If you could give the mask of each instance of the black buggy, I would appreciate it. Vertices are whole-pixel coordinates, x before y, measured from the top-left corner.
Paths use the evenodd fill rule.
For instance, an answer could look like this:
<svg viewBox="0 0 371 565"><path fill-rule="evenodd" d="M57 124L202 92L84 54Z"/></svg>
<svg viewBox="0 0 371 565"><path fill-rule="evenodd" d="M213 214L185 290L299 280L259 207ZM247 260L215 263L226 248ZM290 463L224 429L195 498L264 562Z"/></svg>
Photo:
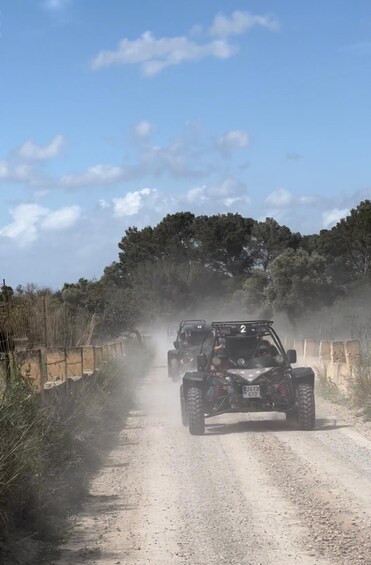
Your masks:
<svg viewBox="0 0 371 565"><path fill-rule="evenodd" d="M274 322L265 320L256 321L213 322L211 331L205 338L197 359L197 370L186 372L180 390L181 413L183 425L188 426L191 435L203 435L205 428L205 418L225 413L242 412L281 412L286 414L286 419L300 430L312 430L315 424L314 373L311 368L292 368L291 364L296 362L296 350L285 351L280 339L272 326Z"/></svg>
<svg viewBox="0 0 371 565"><path fill-rule="evenodd" d="M174 348L168 351L167 359L168 363L168 376L175 382L179 380L182 374L197 368L197 358L205 339L210 333L212 329L211 325L204 320L200 319L193 319L191 320L182 320L178 328L175 341L173 342ZM172 329L168 328L168 335Z"/></svg>

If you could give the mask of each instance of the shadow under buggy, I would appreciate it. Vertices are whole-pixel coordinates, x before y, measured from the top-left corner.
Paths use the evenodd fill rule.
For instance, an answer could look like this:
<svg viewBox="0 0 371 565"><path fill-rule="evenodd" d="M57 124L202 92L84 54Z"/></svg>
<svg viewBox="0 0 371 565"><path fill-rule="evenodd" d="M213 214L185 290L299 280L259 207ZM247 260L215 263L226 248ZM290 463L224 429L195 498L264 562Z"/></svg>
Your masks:
<svg viewBox="0 0 371 565"><path fill-rule="evenodd" d="M281 412L286 414L287 421L301 430L312 430L315 424L314 373L311 368L292 368L291 364L296 362L296 350L286 351L272 326L274 322L266 320L251 321L213 322L211 328L202 345L200 353L197 357L197 369L184 374L180 392L181 413L183 425L188 426L191 435L202 435L205 430L205 419L219 414L235 412Z"/></svg>

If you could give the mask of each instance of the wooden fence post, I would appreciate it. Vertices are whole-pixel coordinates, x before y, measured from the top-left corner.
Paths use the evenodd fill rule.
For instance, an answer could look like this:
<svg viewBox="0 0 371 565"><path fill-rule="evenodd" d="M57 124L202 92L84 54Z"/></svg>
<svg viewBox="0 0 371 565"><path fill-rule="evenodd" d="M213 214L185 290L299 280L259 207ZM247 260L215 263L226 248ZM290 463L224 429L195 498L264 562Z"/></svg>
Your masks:
<svg viewBox="0 0 371 565"><path fill-rule="evenodd" d="M65 348L64 351L65 355L64 360L64 368L65 370L64 381L67 382L68 372L68 361L67 352L67 348Z"/></svg>
<svg viewBox="0 0 371 565"><path fill-rule="evenodd" d="M44 386L46 381L47 375L47 371L46 360L41 349L39 349L38 352L38 358L39 370L40 378L39 382L40 388L40 393L42 401L44 402L45 398L45 396L44 392L45 388Z"/></svg>
<svg viewBox="0 0 371 565"><path fill-rule="evenodd" d="M84 375L84 348L82 347L80 347L81 364L81 377L85 376Z"/></svg>

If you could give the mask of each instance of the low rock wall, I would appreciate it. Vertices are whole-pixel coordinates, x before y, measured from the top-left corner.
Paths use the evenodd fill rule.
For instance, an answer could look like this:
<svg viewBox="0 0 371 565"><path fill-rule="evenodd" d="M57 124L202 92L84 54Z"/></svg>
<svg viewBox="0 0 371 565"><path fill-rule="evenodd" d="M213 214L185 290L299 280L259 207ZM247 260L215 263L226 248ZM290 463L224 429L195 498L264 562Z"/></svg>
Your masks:
<svg viewBox="0 0 371 565"><path fill-rule="evenodd" d="M347 396L350 395L353 383L362 359L361 345L358 340L339 341L323 340L318 342L312 339L306 339L300 340L285 340L288 345L297 350L298 358L298 364L305 366L311 366L318 376L323 375L335 383L343 394Z"/></svg>
<svg viewBox="0 0 371 565"><path fill-rule="evenodd" d="M42 394L46 391L61 385L67 386L69 381L76 381L82 378L93 374L106 362L111 359L118 359L126 355L130 339L97 346L87 346L67 348L57 347L42 349L29 349L9 354L0 358L0 395L5 390L7 379L11 378L12 373L16 368L20 371L24 378L31 382L36 391Z"/></svg>

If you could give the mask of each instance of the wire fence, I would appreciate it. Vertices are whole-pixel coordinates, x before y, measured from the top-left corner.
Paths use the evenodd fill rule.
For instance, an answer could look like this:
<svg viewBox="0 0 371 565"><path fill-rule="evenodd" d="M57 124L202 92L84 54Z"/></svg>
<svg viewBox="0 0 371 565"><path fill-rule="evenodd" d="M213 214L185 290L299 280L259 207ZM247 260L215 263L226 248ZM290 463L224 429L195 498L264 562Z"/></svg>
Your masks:
<svg viewBox="0 0 371 565"><path fill-rule="evenodd" d="M30 293L14 297L10 300L0 301L0 353L8 350L57 346L70 347L90 344L96 322L96 316L83 309L74 309L59 300L53 294L43 294Z"/></svg>

